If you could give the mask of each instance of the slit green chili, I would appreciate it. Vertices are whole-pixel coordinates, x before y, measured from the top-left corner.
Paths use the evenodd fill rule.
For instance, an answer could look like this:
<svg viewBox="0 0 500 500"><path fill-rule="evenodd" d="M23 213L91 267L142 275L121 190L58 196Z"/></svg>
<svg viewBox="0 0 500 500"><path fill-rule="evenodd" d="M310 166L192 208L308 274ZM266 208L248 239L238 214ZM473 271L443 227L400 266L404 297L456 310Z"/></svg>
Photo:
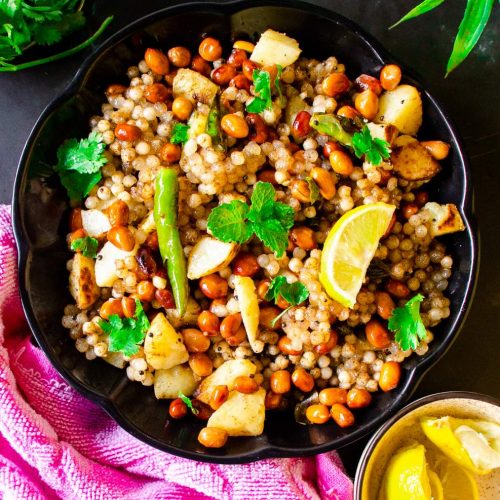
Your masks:
<svg viewBox="0 0 500 500"><path fill-rule="evenodd" d="M161 257L166 266L177 310L180 316L185 314L189 292L187 276L186 261L177 224L178 212L178 201L179 183L175 170L170 168L161 168L156 177L154 203L154 218L156 226Z"/></svg>

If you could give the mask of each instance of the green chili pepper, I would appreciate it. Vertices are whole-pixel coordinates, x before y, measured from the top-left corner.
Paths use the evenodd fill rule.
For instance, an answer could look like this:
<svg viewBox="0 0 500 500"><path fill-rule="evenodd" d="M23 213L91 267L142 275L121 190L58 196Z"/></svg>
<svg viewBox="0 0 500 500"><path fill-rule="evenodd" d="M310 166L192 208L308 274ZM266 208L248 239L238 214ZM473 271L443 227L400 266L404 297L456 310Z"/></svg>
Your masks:
<svg viewBox="0 0 500 500"><path fill-rule="evenodd" d="M157 175L155 187L154 206L154 218L156 226L161 257L166 262L168 275L172 289L176 306L180 317L185 313L189 292L185 257L177 224L178 208L178 197L179 185L176 171L170 168L162 168Z"/></svg>
<svg viewBox="0 0 500 500"><path fill-rule="evenodd" d="M312 115L310 122L310 126L322 134L325 134L330 136L343 145L348 146L352 146L352 134L345 131L337 117L331 114L316 113Z"/></svg>

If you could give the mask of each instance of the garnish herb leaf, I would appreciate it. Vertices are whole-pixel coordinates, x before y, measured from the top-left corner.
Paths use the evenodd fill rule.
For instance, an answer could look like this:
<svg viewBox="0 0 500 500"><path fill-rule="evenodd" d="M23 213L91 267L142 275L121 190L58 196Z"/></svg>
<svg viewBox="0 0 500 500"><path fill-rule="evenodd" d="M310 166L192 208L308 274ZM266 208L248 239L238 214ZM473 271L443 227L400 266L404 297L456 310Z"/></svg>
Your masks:
<svg viewBox="0 0 500 500"><path fill-rule="evenodd" d="M226 242L231 242L244 243L251 237L252 233L251 228L245 221L249 211L248 205L240 200L233 200L229 203L223 204L213 209L210 214L207 223L210 230L215 237L221 241Z"/></svg>
<svg viewBox="0 0 500 500"><path fill-rule="evenodd" d="M108 161L104 153L105 145L102 141L102 137L99 133L92 132L87 139L70 139L64 142L58 149L57 154L58 162L55 170L59 175L62 184L66 189L71 200L81 201L90 191L100 180L102 176L100 170Z"/></svg>
<svg viewBox="0 0 500 500"><path fill-rule="evenodd" d="M367 160L374 165L380 165L383 159L388 159L391 151L389 143L379 138L372 138L369 128L366 125L361 132L356 132L353 136L352 143L355 154L360 159L364 154Z"/></svg>
<svg viewBox="0 0 500 500"><path fill-rule="evenodd" d="M288 283L284 276L276 276L271 282L268 291L265 296L266 300L270 301L274 300L276 303L280 295L292 306L298 305L306 300L309 296L309 292L306 286L302 283L298 281L293 283Z"/></svg>
<svg viewBox="0 0 500 500"><path fill-rule="evenodd" d="M388 29L391 29L397 26L401 23L409 20L419 16L437 7L442 4L445 0L425 0L419 4L411 10L403 17Z"/></svg>
<svg viewBox="0 0 500 500"><path fill-rule="evenodd" d="M178 395L179 399L181 399L191 411L194 415L197 415L199 412L199 410L193 406L191 399L187 396L185 395L181 392L179 392Z"/></svg>
<svg viewBox="0 0 500 500"><path fill-rule="evenodd" d="M258 238L279 257L283 255L288 244L288 232L294 222L294 211L290 206L275 201L275 191L270 183L257 182L251 198L252 203L251 207L239 200L234 200L213 209L208 218L208 228L215 237L221 241L242 243L246 241L255 233Z"/></svg>
<svg viewBox="0 0 500 500"><path fill-rule="evenodd" d="M71 242L71 250L75 251L80 251L85 257L94 258L96 257L98 245L98 240L94 238L86 236L87 237L79 238Z"/></svg>
<svg viewBox="0 0 500 500"><path fill-rule="evenodd" d="M266 71L258 69L254 69L252 77L254 85L256 96L246 107L247 111L253 113L259 113L267 109L271 109L272 107L271 86L270 73Z"/></svg>
<svg viewBox="0 0 500 500"><path fill-rule="evenodd" d="M465 60L477 43L489 19L494 2L494 0L468 0L464 16L461 22L447 66L446 76Z"/></svg>
<svg viewBox="0 0 500 500"><path fill-rule="evenodd" d="M173 128L170 140L171 143L176 144L182 143L183 144L189 140L188 134L189 126L185 124L181 123L176 123Z"/></svg>
<svg viewBox="0 0 500 500"><path fill-rule="evenodd" d="M313 204L319 199L320 199L320 193L319 188L315 181L310 177L306 177L305 181L309 184L308 185L310 192L310 203Z"/></svg>
<svg viewBox="0 0 500 500"><path fill-rule="evenodd" d="M404 351L417 348L419 341L424 339L427 334L425 327L420 316L420 304L424 298L421 294L417 294L402 307L395 308L391 316L388 321L388 328L395 333L395 340Z"/></svg>
<svg viewBox="0 0 500 500"><path fill-rule="evenodd" d="M51 45L60 41L63 37L80 28L86 23L82 11L76 10L77 0L69 0L44 1L36 0L1 0L0 5L0 72L13 72L47 63L67 57L84 49L94 42L102 33L112 20L112 17L108 17L91 37L75 47L48 57L19 64L12 64L8 62L20 55L33 44L46 45Z"/></svg>
<svg viewBox="0 0 500 500"><path fill-rule="evenodd" d="M98 133L92 132L87 139L81 139L78 143L77 139L70 139L64 142L59 148L57 152L58 162L58 168L64 170L72 169L82 173L90 174L99 171L102 166L107 163L107 159L104 153L105 149L105 145L102 141L102 136Z"/></svg>
<svg viewBox="0 0 500 500"><path fill-rule="evenodd" d="M134 318L121 318L115 314L109 316L109 322L101 320L100 325L103 331L109 335L109 346L108 348L110 352L122 352L126 356L132 356L138 352L140 344L144 341L145 335L150 326L149 321L143 309L142 304L139 300L135 300L136 308Z"/></svg>

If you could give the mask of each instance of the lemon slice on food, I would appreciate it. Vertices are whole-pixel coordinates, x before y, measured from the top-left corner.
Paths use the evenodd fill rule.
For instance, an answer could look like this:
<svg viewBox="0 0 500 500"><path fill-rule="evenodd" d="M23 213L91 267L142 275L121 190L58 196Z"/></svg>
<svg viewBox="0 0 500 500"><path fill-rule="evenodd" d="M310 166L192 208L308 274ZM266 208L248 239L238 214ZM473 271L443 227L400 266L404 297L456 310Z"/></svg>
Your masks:
<svg viewBox="0 0 500 500"><path fill-rule="evenodd" d="M377 249L379 241L388 228L396 206L384 203L375 203L358 207L345 213L334 225L328 235L323 248L321 260L320 275L320 281L330 297L346 307L352 307L355 303L357 295L365 278L366 272Z"/></svg>
<svg viewBox="0 0 500 500"><path fill-rule="evenodd" d="M479 500L478 486L473 474L464 468L445 458L439 458L434 465L442 487L442 494L445 500Z"/></svg>
<svg viewBox="0 0 500 500"><path fill-rule="evenodd" d="M428 468L427 470L429 481L431 492L431 496L432 500L444 500L444 496L443 487L438 475L435 472Z"/></svg>

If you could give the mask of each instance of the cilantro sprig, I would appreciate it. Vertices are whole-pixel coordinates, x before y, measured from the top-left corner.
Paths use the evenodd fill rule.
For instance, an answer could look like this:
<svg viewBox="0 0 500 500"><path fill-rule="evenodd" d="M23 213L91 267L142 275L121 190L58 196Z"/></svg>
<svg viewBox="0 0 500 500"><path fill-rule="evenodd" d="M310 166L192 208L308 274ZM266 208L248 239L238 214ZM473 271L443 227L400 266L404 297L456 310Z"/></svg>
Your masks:
<svg viewBox="0 0 500 500"><path fill-rule="evenodd" d="M126 356L132 356L139 351L139 345L144 341L145 335L150 326L149 321L143 309L141 301L135 299L136 306L134 318L122 318L115 314L109 316L109 321L100 320L100 326L103 331L109 335L109 344L108 348L110 352L122 352Z"/></svg>
<svg viewBox="0 0 500 500"><path fill-rule="evenodd" d="M199 412L200 411L196 408L194 406L191 399L187 396L185 395L181 392L179 392L178 395L179 399L181 399L191 411L194 415L197 415Z"/></svg>
<svg viewBox="0 0 500 500"><path fill-rule="evenodd" d="M352 138L352 144L356 157L361 158L364 154L369 162L376 166L380 164L383 159L388 159L391 151L389 143L379 138L373 138L367 125L365 125L361 132L356 132Z"/></svg>
<svg viewBox="0 0 500 500"><path fill-rule="evenodd" d="M108 17L95 34L77 46L45 58L18 64L13 64L9 62L19 56L32 45L53 45L69 34L83 27L86 19L80 9L82 3L77 0L0 0L0 72L12 72L46 63L67 57L87 47L101 34L111 21L113 17Z"/></svg>
<svg viewBox="0 0 500 500"><path fill-rule="evenodd" d="M272 109L271 77L269 72L261 69L254 69L252 76L256 95L252 101L246 106L246 111L253 113L259 113L267 109ZM282 92L280 84L280 80L282 71L282 67L277 64L277 75L274 82L275 87L281 100L282 97Z"/></svg>
<svg viewBox="0 0 500 500"><path fill-rule="evenodd" d="M395 340L403 350L416 349L420 340L423 340L427 334L426 329L420 316L420 304L424 298L421 294L417 294L402 307L395 308L391 316L388 321L388 328L395 333Z"/></svg>
<svg viewBox="0 0 500 500"><path fill-rule="evenodd" d="M183 144L187 142L189 138L188 133L190 127L186 124L180 123L176 123L172 129L172 133L170 138L170 142L174 144L179 144L179 143Z"/></svg>
<svg viewBox="0 0 500 500"><path fill-rule="evenodd" d="M98 240L94 238L85 236L87 237L79 238L71 242L71 250L76 251L74 252L80 251L85 257L94 258L96 257L98 245Z"/></svg>
<svg viewBox="0 0 500 500"><path fill-rule="evenodd" d="M298 281L293 283L288 283L285 277L280 275L275 277L271 282L265 297L266 301L275 301L276 304L280 296L288 302L290 306L272 320L273 327L279 319L292 307L300 304L309 298L309 292L306 286L302 283Z"/></svg>
<svg viewBox="0 0 500 500"><path fill-rule="evenodd" d="M66 189L71 200L81 201L102 178L100 170L108 161L104 153L105 149L105 145L102 141L102 137L99 133L93 132L85 139L78 140L73 138L66 141L58 148L57 154L58 162L55 168L60 177L61 182Z"/></svg>
<svg viewBox="0 0 500 500"><path fill-rule="evenodd" d="M239 200L233 200L213 209L208 218L208 228L217 239L226 242L244 243L254 234L279 257L283 255L288 244L288 232L294 224L294 210L288 205L275 201L276 193L271 183L258 181L255 186L251 199L251 207Z"/></svg>

